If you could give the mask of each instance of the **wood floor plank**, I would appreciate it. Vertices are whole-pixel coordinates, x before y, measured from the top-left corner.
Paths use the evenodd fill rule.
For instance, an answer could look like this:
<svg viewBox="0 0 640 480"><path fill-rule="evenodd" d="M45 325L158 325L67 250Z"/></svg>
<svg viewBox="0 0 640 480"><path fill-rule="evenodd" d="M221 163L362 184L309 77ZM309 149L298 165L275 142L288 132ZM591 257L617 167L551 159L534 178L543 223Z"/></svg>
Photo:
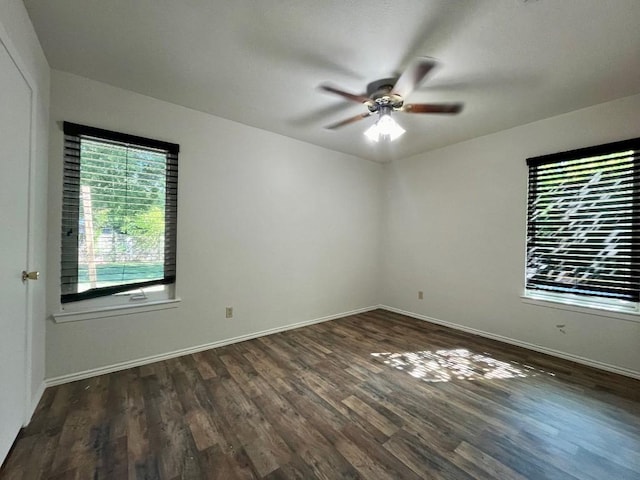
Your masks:
<svg viewBox="0 0 640 480"><path fill-rule="evenodd" d="M71 410L66 417L60 436L57 448L51 469L53 473L59 473L74 470L83 458L85 453L89 449L90 435L90 415L84 406L75 410Z"/></svg>
<svg viewBox="0 0 640 480"><path fill-rule="evenodd" d="M399 430L400 426L392 421L387 417L377 411L365 402L353 395L352 395L341 401L347 406L374 427L376 428L389 437Z"/></svg>
<svg viewBox="0 0 640 480"><path fill-rule="evenodd" d="M203 410L190 410L185 415L185 421L189 428L197 448L200 451L205 450L214 446L222 444L222 438L215 425L210 419L207 413Z"/></svg>
<svg viewBox="0 0 640 480"><path fill-rule="evenodd" d="M131 374L127 387L127 401L124 414L124 418L126 422L127 450L128 473L130 478L138 478L138 470L146 471L149 470L148 466L151 453L149 443L147 423L143 393L141 381L136 371ZM155 466L155 458L150 462Z"/></svg>
<svg viewBox="0 0 640 480"><path fill-rule="evenodd" d="M408 467L417 473L428 471L431 478L437 479L458 480L472 480L473 477L438 454L431 448L427 445L423 443L416 437L403 430L401 430L386 442L385 441L384 447Z"/></svg>
<svg viewBox="0 0 640 480"><path fill-rule="evenodd" d="M206 468L206 476L201 477L212 480L250 480L256 478L252 470L248 464L248 460L244 451L235 452L225 451L218 446L213 446L203 451L203 464Z"/></svg>
<svg viewBox="0 0 640 480"><path fill-rule="evenodd" d="M417 480L423 477L409 468L396 457L386 450L382 444L373 439L360 427L349 422L341 431L344 437L357 446L376 462L378 466L384 470L386 474L397 480ZM364 476L367 478L376 478L374 477Z"/></svg>
<svg viewBox="0 0 640 480"><path fill-rule="evenodd" d="M474 476L478 476L481 472L487 477L499 479L522 480L526 480L526 478L481 450L468 443L463 440L456 448L453 452L468 462L457 462L457 465L468 473Z"/></svg>
<svg viewBox="0 0 640 480"><path fill-rule="evenodd" d="M150 449L155 455L161 478L173 478L190 475L194 478L198 478L201 474L197 458L197 450L184 422L184 410L180 403L170 376L163 374L169 370L161 369L159 377L152 375L142 378Z"/></svg>
<svg viewBox="0 0 640 480"><path fill-rule="evenodd" d="M328 438L315 428L312 422L305 415L293 408L289 402L272 391L269 395L263 395L255 399L266 416L273 419L274 425L281 435L312 472L314 477L327 479L336 478L358 478L356 471L334 446L333 436Z"/></svg>
<svg viewBox="0 0 640 480"><path fill-rule="evenodd" d="M47 389L29 425L23 429L0 471L0 480L99 479L199 480L370 479L491 479L510 480L559 478L565 480L640 479L640 381L634 380L386 311L377 310Z"/></svg>
<svg viewBox="0 0 640 480"><path fill-rule="evenodd" d="M503 464L516 471L527 478L564 478L572 480L581 476L588 479L592 478L589 469L586 469L573 459L552 451L552 458L546 456L548 452L547 445L535 444L535 450L512 437L487 430L475 440L474 444L484 452ZM585 473L579 475L583 469Z"/></svg>
<svg viewBox="0 0 640 480"><path fill-rule="evenodd" d="M207 380L217 377L216 373L214 369L207 360L207 355L203 352L199 352L191 355L195 362L198 372L203 380Z"/></svg>
<svg viewBox="0 0 640 480"><path fill-rule="evenodd" d="M259 475L263 476L277 469L280 464L287 463L291 455L289 448L283 440L273 428L265 419L251 399L245 396L241 388L234 382L228 382L217 390L216 400L220 410L225 412L234 429L234 434L246 452Z"/></svg>

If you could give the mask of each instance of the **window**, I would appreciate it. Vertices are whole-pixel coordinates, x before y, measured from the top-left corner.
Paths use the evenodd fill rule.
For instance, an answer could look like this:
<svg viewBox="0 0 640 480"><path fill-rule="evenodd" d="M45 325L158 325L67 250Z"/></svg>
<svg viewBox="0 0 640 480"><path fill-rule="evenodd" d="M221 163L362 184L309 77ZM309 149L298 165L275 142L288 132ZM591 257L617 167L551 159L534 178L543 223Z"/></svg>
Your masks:
<svg viewBox="0 0 640 480"><path fill-rule="evenodd" d="M616 309L636 309L640 298L640 203L639 139L630 140L527 159L529 172L526 274L526 293L567 302Z"/></svg>
<svg viewBox="0 0 640 480"><path fill-rule="evenodd" d="M61 302L65 303L105 296L156 285L169 285L175 282L178 155L178 145L65 122L63 206L62 213Z"/></svg>

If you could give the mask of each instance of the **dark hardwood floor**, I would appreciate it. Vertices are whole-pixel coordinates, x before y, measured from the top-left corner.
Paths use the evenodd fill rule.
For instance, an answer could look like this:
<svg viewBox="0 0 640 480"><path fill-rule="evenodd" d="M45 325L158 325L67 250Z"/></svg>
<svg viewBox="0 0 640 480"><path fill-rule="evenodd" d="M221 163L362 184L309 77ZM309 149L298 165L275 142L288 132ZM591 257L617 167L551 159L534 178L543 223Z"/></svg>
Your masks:
<svg viewBox="0 0 640 480"><path fill-rule="evenodd" d="M0 473L2 480L29 479L358 479L640 479L640 382L387 312L374 311L107 375L47 389L29 426L24 429Z"/></svg>

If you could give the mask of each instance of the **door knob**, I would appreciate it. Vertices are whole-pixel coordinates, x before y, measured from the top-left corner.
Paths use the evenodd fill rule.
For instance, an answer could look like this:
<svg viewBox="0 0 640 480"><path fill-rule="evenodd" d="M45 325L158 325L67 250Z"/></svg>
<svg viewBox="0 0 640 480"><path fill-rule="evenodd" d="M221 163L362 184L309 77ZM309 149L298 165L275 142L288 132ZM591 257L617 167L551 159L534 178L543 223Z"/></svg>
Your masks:
<svg viewBox="0 0 640 480"><path fill-rule="evenodd" d="M37 271L30 272L22 271L22 281L25 282L28 280L38 280L39 278L39 272Z"/></svg>

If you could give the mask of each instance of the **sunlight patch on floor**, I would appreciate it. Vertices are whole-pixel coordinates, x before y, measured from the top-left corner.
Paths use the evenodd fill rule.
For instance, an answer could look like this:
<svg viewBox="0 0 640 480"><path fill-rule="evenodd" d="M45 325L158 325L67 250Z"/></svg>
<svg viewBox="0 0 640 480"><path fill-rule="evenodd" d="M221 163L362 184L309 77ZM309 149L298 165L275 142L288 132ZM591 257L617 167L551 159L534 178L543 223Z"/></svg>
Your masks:
<svg viewBox="0 0 640 480"><path fill-rule="evenodd" d="M475 353L467 349L443 349L435 351L421 351L397 353L386 352L372 353L371 355L381 360L390 367L405 371L412 376L427 382L446 382L457 379L464 380L497 379L524 378L540 374L555 375L552 373L544 371L531 366L512 361L508 362L495 359L487 353Z"/></svg>

